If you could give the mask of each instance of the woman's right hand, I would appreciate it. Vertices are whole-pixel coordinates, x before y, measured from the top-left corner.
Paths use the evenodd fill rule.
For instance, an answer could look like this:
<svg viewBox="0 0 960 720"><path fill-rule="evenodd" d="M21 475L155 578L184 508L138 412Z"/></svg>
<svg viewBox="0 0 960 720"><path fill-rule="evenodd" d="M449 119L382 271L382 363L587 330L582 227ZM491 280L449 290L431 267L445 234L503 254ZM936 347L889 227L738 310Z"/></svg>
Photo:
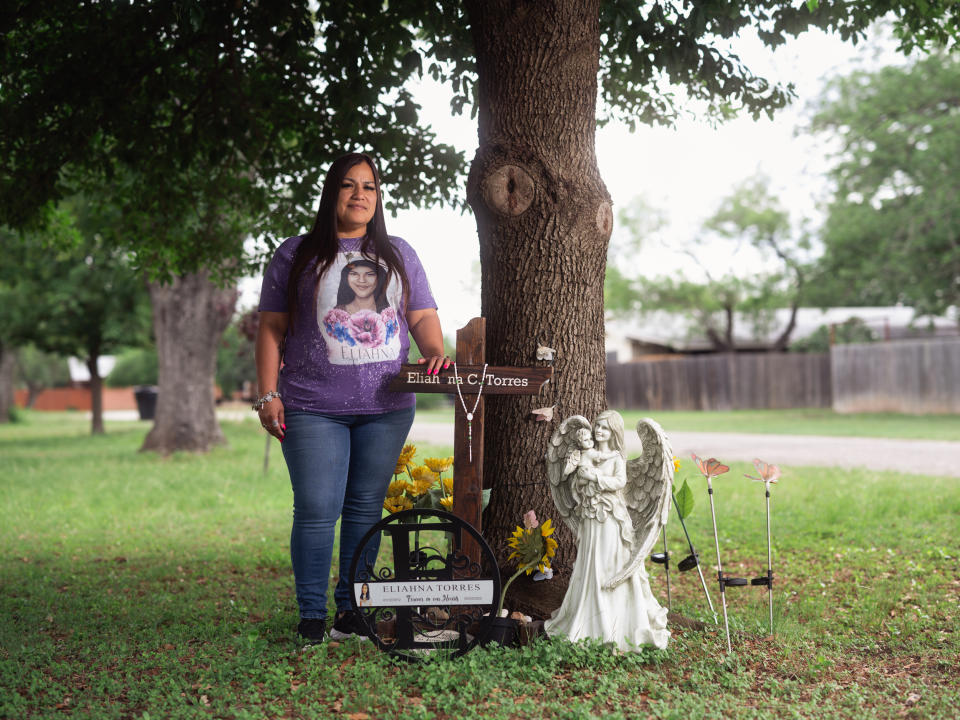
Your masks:
<svg viewBox="0 0 960 720"><path fill-rule="evenodd" d="M258 413L261 423L265 430L270 434L276 437L282 442L285 435L285 428L284 409L281 399L276 397L265 403Z"/></svg>

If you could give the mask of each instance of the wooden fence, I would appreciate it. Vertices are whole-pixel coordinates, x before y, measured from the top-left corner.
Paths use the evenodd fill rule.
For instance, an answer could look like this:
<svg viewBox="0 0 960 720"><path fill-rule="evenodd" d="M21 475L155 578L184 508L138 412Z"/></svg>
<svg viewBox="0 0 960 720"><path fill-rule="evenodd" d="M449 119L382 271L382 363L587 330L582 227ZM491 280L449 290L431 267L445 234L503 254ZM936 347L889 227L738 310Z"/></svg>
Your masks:
<svg viewBox="0 0 960 720"><path fill-rule="evenodd" d="M607 365L607 402L612 407L652 410L709 410L810 407L831 407L831 368L829 354L738 353L726 355L681 356L676 358Z"/></svg>
<svg viewBox="0 0 960 720"><path fill-rule="evenodd" d="M936 340L902 341L884 343L856 344L834 346L831 356L833 399L833 408L840 412L960 413L960 338Z"/></svg>

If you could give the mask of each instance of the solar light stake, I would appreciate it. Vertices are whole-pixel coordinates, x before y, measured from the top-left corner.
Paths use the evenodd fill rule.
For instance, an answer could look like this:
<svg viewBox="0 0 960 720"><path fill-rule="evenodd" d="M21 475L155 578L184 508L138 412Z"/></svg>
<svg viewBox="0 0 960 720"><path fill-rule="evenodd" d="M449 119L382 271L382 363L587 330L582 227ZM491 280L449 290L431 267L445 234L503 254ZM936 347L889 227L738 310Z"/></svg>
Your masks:
<svg viewBox="0 0 960 720"><path fill-rule="evenodd" d="M695 560L696 566L701 584L703 590L715 622L717 619L715 609L708 591L699 561L699 556L694 547L691 540L682 515L677 507L676 499L674 496L674 506L677 511L679 519L687 541L690 552L690 556ZM679 567L682 571L685 568Z"/></svg>
<svg viewBox="0 0 960 720"><path fill-rule="evenodd" d="M721 596L725 629L728 654L732 654L732 648L730 636L726 602L725 595L725 580L723 574L719 548L719 544L711 479L708 476L707 480L714 534L718 572L718 577Z"/></svg>
<svg viewBox="0 0 960 720"><path fill-rule="evenodd" d="M670 564L667 543L666 526L664 526L662 531L664 551L664 564L666 575L667 598L668 606L668 611L672 611L672 604L670 578Z"/></svg>
<svg viewBox="0 0 960 720"><path fill-rule="evenodd" d="M766 504L767 536L768 554L768 583L769 619L770 631L771 637L773 634L773 602L772 585L773 581L772 576L771 524L770 519L770 495L769 482L765 486Z"/></svg>
<svg viewBox="0 0 960 720"><path fill-rule="evenodd" d="M753 578L751 585L766 585L768 589L769 617L770 635L773 635L773 596L772 589L773 581L770 501L770 485L777 482L781 474L778 466L763 461L759 459L754 459L753 463L760 477L745 475L751 480L764 483L766 503L767 540L768 558L766 577Z"/></svg>

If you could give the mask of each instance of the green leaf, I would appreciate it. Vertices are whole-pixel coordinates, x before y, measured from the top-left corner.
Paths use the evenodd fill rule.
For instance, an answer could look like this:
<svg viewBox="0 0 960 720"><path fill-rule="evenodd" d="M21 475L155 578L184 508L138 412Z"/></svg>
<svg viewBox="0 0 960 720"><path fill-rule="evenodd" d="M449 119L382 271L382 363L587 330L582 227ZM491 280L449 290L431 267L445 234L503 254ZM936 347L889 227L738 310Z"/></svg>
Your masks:
<svg viewBox="0 0 960 720"><path fill-rule="evenodd" d="M482 492L482 510L485 510L489 504L491 495L491 489L484 489Z"/></svg>
<svg viewBox="0 0 960 720"><path fill-rule="evenodd" d="M809 12L814 12L818 9L819 5L819 0L806 0L806 6Z"/></svg>
<svg viewBox="0 0 960 720"><path fill-rule="evenodd" d="M676 509L681 520L686 519L690 514L694 507L694 498L693 493L685 479L682 486L674 498Z"/></svg>

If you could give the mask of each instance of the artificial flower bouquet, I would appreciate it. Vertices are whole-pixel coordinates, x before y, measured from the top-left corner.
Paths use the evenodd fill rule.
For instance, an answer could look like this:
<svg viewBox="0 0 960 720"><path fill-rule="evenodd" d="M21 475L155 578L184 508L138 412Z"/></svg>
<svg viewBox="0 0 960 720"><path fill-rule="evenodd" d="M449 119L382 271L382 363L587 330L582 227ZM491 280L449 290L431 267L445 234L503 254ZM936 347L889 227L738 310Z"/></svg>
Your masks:
<svg viewBox="0 0 960 720"><path fill-rule="evenodd" d="M389 485L384 503L384 509L391 513L415 508L453 510L453 476L445 477L442 475L453 467L453 457L439 458L425 458L422 465L412 464L418 448L414 445L410 444L404 446L396 464L393 481Z"/></svg>

